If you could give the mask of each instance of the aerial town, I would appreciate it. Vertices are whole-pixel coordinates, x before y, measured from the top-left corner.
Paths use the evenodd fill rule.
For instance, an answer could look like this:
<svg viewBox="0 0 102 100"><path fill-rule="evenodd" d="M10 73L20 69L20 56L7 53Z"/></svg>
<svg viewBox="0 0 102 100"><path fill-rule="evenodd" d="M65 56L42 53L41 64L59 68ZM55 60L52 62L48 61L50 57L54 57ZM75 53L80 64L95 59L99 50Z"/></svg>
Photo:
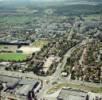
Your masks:
<svg viewBox="0 0 102 100"><path fill-rule="evenodd" d="M19 6L19 8L15 7L11 8L9 4L7 8L5 8L5 3L1 1L0 6L0 100L102 100L102 11L102 4L99 5L83 4L78 7L75 12L72 10L78 6L73 5L69 7L65 6L64 7L59 5L58 7L52 6L35 8L31 6L23 5L24 7ZM66 9L68 9L73 11L67 12ZM84 9L80 9L83 5Z"/></svg>

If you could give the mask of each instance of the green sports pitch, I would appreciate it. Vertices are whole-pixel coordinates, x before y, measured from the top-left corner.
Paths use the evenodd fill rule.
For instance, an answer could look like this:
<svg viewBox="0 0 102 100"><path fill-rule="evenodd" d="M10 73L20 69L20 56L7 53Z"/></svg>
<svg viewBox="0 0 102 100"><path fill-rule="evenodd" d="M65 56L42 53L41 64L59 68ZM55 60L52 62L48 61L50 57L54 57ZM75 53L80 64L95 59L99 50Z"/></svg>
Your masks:
<svg viewBox="0 0 102 100"><path fill-rule="evenodd" d="M20 53L0 53L0 61L23 61L27 59L28 55Z"/></svg>

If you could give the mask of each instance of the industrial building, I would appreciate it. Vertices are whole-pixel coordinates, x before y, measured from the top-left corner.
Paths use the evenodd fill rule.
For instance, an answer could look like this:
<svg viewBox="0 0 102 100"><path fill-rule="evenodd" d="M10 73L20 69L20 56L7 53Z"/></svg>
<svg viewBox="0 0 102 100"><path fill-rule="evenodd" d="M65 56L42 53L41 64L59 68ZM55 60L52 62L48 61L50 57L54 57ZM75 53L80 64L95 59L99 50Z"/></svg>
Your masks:
<svg viewBox="0 0 102 100"><path fill-rule="evenodd" d="M83 92L83 91L69 88L63 88L59 94L57 98L57 100L89 100L88 97L88 96L87 92Z"/></svg>
<svg viewBox="0 0 102 100"><path fill-rule="evenodd" d="M41 82L37 80L30 79L26 78L28 79L23 78L25 79L12 77L6 76L0 76L0 82L2 83L3 89L2 89L0 94L1 100L36 100L36 94L38 90L39 92L39 90L41 87Z"/></svg>

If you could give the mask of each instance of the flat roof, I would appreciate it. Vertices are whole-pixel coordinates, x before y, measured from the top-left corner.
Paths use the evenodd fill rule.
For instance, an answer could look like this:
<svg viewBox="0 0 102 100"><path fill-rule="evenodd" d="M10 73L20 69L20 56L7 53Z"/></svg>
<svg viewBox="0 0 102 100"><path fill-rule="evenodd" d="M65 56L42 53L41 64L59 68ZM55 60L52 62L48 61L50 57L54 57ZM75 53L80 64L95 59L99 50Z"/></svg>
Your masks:
<svg viewBox="0 0 102 100"><path fill-rule="evenodd" d="M27 96L30 91L32 91L35 86L39 81L38 80L26 79L22 79L19 83L19 85L23 85L22 84L24 85L20 87L16 90L16 93L20 95Z"/></svg>
<svg viewBox="0 0 102 100"><path fill-rule="evenodd" d="M0 80L2 83L6 83L6 86L9 87L13 87L18 83L20 79L18 78L11 77L7 76L0 76Z"/></svg>
<svg viewBox="0 0 102 100"><path fill-rule="evenodd" d="M34 89L34 84L30 84L28 85L24 85L20 88L17 90L16 89L16 93L20 95L27 96L30 91L32 91L33 87Z"/></svg>
<svg viewBox="0 0 102 100"><path fill-rule="evenodd" d="M6 76L1 76L0 74L0 81L5 83L17 81L20 79L18 78Z"/></svg>
<svg viewBox="0 0 102 100"><path fill-rule="evenodd" d="M63 88L60 93L58 97L59 98L65 100L86 100L87 94L87 93L80 90L73 89L69 88L71 89Z"/></svg>
<svg viewBox="0 0 102 100"><path fill-rule="evenodd" d="M29 91L31 91L34 87L35 89L36 84L40 82L41 81L30 79L24 79L12 77L6 76L1 76L0 74L0 82L2 83L6 83L6 86L9 90L11 88L15 90L17 93L17 94L22 95L27 95Z"/></svg>

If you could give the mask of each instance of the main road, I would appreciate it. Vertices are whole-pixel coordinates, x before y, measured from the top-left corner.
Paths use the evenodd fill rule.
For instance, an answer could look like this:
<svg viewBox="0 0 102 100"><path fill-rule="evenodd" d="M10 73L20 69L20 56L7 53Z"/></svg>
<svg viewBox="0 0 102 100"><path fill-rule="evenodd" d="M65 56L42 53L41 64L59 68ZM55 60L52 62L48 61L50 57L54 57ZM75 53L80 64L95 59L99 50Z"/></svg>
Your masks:
<svg viewBox="0 0 102 100"><path fill-rule="evenodd" d="M40 97L38 98L43 98L46 94L46 92L49 88L53 86L53 84L51 83L58 82L59 83L65 81L68 83L81 84L83 84L83 82L81 81L74 81L66 79L62 79L61 74L61 72L64 68L67 62L67 59L70 58L72 53L78 48L86 44L87 42L87 40L83 40L82 42L73 47L67 51L63 58L63 59L58 65L54 74L50 76L42 77L44 76L38 76L33 73L34 72L27 73L23 73L10 71L0 70L0 75L4 75L14 77L30 78L40 80L44 81L43 82L43 86L41 91L40 91L38 96ZM84 84L88 86L89 85L90 86L91 85L93 87L102 87L102 84L97 84L86 82L84 82Z"/></svg>

